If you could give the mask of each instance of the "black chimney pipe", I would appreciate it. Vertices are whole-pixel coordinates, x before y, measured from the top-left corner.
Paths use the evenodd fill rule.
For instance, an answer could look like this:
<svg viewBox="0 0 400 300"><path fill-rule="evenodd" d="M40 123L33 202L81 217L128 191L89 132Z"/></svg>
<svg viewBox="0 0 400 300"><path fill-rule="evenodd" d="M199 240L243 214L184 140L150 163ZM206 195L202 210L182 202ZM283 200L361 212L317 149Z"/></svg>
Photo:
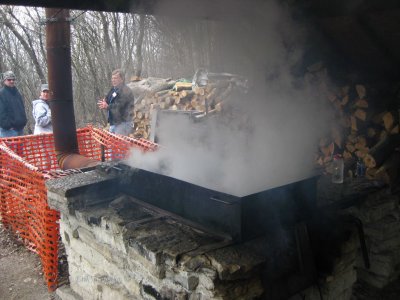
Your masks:
<svg viewBox="0 0 400 300"><path fill-rule="evenodd" d="M58 163L61 169L82 168L97 164L97 161L84 157L79 154L73 103L70 38L70 15L68 9L50 8L46 8L46 42L48 69L48 82L51 93L49 102L52 113L52 120L55 149Z"/></svg>

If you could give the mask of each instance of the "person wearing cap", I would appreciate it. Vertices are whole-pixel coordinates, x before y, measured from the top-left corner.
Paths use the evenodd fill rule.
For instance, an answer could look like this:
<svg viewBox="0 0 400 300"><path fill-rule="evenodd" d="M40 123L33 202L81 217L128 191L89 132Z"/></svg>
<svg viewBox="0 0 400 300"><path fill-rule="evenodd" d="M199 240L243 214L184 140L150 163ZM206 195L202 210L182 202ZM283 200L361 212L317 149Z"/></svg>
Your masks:
<svg viewBox="0 0 400 300"><path fill-rule="evenodd" d="M112 72L111 83L112 87L105 97L97 102L98 106L101 109L107 110L108 116L108 121L110 125L109 131L113 133L124 135L129 135L132 131L132 117L134 102L134 96L132 91L125 83L125 77L123 72L121 69L117 69Z"/></svg>
<svg viewBox="0 0 400 300"><path fill-rule="evenodd" d="M49 91L48 84L42 84L40 90L40 95L39 99L33 101L33 108L32 112L35 121L34 134L49 133L53 131L51 120L51 112L50 108L48 104L49 96Z"/></svg>
<svg viewBox="0 0 400 300"><path fill-rule="evenodd" d="M25 111L25 108L22 96L15 85L16 77L12 71L8 71L2 74L3 86L0 90L0 137L7 137L18 136L23 135L23 129L27 123L27 119Z"/></svg>

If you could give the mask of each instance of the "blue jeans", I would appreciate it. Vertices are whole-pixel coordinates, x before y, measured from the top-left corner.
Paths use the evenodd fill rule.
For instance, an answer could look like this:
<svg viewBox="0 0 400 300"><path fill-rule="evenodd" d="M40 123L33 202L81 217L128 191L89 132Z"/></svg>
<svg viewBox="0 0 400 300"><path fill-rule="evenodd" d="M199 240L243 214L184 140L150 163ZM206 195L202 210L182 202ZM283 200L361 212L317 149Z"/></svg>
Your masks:
<svg viewBox="0 0 400 300"><path fill-rule="evenodd" d="M112 133L114 133L127 136L132 132L132 123L130 122L121 122L123 123L112 125L110 125L109 131Z"/></svg>
<svg viewBox="0 0 400 300"><path fill-rule="evenodd" d="M11 129L7 130L2 128L0 128L0 138L7 137L19 136L23 135L23 129L19 130Z"/></svg>
<svg viewBox="0 0 400 300"><path fill-rule="evenodd" d="M110 125L109 131L112 133L120 134L121 135L128 136L132 131L132 123L130 122L121 122L123 123L112 125ZM117 153L111 149L110 148L111 160L116 160L124 158L122 157L124 156L118 153Z"/></svg>

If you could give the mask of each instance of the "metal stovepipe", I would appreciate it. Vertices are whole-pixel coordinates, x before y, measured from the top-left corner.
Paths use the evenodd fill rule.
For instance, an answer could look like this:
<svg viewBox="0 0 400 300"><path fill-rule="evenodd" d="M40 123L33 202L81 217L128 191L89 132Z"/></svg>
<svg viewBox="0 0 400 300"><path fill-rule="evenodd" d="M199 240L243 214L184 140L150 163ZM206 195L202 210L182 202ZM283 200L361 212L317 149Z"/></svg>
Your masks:
<svg viewBox="0 0 400 300"><path fill-rule="evenodd" d="M49 102L52 113L52 120L54 139L54 144L58 163L62 169L81 168L97 164L97 161L85 157L79 154L73 103L72 77L71 66L70 29L70 15L68 9L50 8L46 8L46 42L48 69L48 82L51 93Z"/></svg>

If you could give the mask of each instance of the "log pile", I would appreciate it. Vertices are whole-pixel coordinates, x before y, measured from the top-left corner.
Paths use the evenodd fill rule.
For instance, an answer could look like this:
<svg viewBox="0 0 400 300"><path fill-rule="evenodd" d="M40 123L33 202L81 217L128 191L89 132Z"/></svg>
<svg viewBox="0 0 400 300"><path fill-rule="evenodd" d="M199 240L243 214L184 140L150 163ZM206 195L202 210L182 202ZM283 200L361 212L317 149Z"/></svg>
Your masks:
<svg viewBox="0 0 400 300"><path fill-rule="evenodd" d="M400 137L399 128L400 110L394 109L378 109L374 106L379 99L374 99L367 85L359 84L349 84L339 88L332 88L328 86L329 79L327 70L321 63L309 67L304 79L313 88L318 87L319 92L318 99L327 103L330 108L332 116L330 134L321 137L315 160L316 164L327 173L331 173L333 157L338 154L344 158L345 166L345 177L351 177L361 175L356 173L356 166L361 163L365 168L365 176L370 179L382 179L390 184L398 178L398 169L400 169ZM236 91L243 92L247 87L247 82L237 75L223 73L209 76L206 86L199 86L185 80L174 81L170 79L137 79L129 86L136 92L135 97L136 101L133 114L134 132L132 137L149 139L152 128L152 118L156 110L193 111L202 115L215 114L221 112L226 103Z"/></svg>
<svg viewBox="0 0 400 300"><path fill-rule="evenodd" d="M334 116L334 121L332 125L330 134L321 138L319 145L319 150L316 156L316 163L324 169L326 173L332 173L332 163L334 156L338 154L343 157L345 164L345 175L350 177L357 176L357 165L363 165L365 168L365 176L370 179L374 179L383 180L390 184L394 183L398 178L398 170L400 167L400 143L399 124L400 110L386 110L376 111L373 104L378 100L369 98L367 86L360 84L344 86L335 92L330 91L325 93L326 98L332 109Z"/></svg>
<svg viewBox="0 0 400 300"><path fill-rule="evenodd" d="M235 89L242 89L244 84L242 79L236 75L223 73L224 74L213 74L216 76L210 76L207 85L203 86L198 86L184 80L176 81L172 87L167 86L165 89L157 90L150 90L143 94L135 104L133 115L134 130L133 137L140 138L149 139L151 131L152 118L155 114L155 110L169 110L192 111L198 112L201 115L205 115L214 114L220 112L225 104L230 98Z"/></svg>

